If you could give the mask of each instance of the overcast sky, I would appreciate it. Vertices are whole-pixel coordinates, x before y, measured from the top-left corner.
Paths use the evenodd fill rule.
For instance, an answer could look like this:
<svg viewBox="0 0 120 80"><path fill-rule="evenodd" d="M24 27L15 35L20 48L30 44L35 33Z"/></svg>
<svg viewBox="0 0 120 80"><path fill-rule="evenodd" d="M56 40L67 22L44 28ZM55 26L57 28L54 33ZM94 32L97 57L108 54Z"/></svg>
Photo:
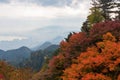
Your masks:
<svg viewBox="0 0 120 80"><path fill-rule="evenodd" d="M90 2L90 0L0 0L0 41L11 41L16 39L20 39L19 40L30 38L28 37L33 34L31 33L42 28L47 28L52 26L61 27L61 26L65 28L66 30L66 32L72 29L73 27L73 30L77 30L80 29L82 22L84 22L89 12ZM43 34L46 35L48 34ZM47 39L46 37L45 39Z"/></svg>

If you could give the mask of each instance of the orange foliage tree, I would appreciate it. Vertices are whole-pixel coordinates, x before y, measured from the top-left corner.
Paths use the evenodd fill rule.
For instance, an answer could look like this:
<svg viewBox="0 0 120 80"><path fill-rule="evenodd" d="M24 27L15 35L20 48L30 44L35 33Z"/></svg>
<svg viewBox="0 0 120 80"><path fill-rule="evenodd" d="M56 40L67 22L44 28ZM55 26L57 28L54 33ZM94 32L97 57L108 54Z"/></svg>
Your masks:
<svg viewBox="0 0 120 80"><path fill-rule="evenodd" d="M119 75L120 71L120 43L116 41L115 37L110 34L112 33L108 33L104 35L103 36L103 41L101 42L96 43L96 46L91 47L87 49L87 51L80 54L80 55L77 59L71 66L71 67L68 68L64 70L64 73L62 77L63 80L118 80L116 79L120 80L120 73Z"/></svg>
<svg viewBox="0 0 120 80"><path fill-rule="evenodd" d="M14 67L13 67L7 63L3 61L0 61L0 80L27 80L31 79L32 75L32 71L29 69L18 69Z"/></svg>
<svg viewBox="0 0 120 80"><path fill-rule="evenodd" d="M9 79L11 76L11 72L15 71L14 70L14 68L5 62L4 61L0 61L0 75L3 77L0 77L0 79L3 78L3 80L9 80Z"/></svg>

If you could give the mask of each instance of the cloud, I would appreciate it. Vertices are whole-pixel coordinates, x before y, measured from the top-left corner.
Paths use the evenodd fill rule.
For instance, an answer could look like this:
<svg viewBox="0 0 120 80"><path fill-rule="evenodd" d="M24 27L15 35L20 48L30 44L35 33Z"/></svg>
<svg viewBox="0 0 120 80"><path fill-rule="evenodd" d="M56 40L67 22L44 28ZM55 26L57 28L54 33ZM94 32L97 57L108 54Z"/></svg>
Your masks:
<svg viewBox="0 0 120 80"><path fill-rule="evenodd" d="M59 7L67 5L70 5L72 2L72 0L51 0L53 1L49 0L39 0L39 1L39 4L40 2L42 6L54 6ZM38 0L35 0L37 1L38 1Z"/></svg>
<svg viewBox="0 0 120 80"><path fill-rule="evenodd" d="M0 3L9 3L9 0L0 0Z"/></svg>
<svg viewBox="0 0 120 80"><path fill-rule="evenodd" d="M63 7L47 6L46 7L41 5L37 5L33 3L22 3L18 1L18 2L14 0L11 3L7 4L1 4L0 7L0 13L1 13L0 17L10 17L14 18L18 17L16 18L20 17L18 18L27 17L32 17L47 18L54 18L64 16L62 17L67 16L73 16L80 15L82 18L82 16L86 16L88 12L89 5L87 4L90 2L84 1L82 3L77 0L73 0L71 3L71 6L65 5ZM49 2L50 1L53 3L53 4L50 5L56 4L55 3L55 2L60 3L59 1L62 1L63 3L68 2L70 1L62 0L53 0L53 1L49 0L41 0L40 2L44 1L46 4L50 4ZM77 7L73 7L76 5L77 3ZM36 1L38 0L34 0ZM9 15L8 13L9 11ZM87 11L84 11L85 10Z"/></svg>
<svg viewBox="0 0 120 80"><path fill-rule="evenodd" d="M28 39L26 37L14 36L0 36L0 41L8 41L19 40Z"/></svg>
<svg viewBox="0 0 120 80"><path fill-rule="evenodd" d="M7 45L6 43L7 42L2 43L1 41L5 41L8 40L8 42L13 42L9 45L13 44L15 39L17 39L20 41L22 40L20 39L25 39L27 36L27 40L23 41L24 43L21 42L21 45L19 42L19 46L24 45L24 44L30 46L35 46L35 44L37 44L43 41L49 40L58 36L60 36L67 32L80 30L81 25L84 20L85 22L85 19L87 16L89 12L90 2L89 0L8 0L8 2L4 2L0 1L0 32L1 38L0 36L0 42L1 42L4 48L4 50ZM43 28L47 29L43 31L34 32L34 31L39 29L43 29ZM54 28L48 28L50 26L54 26L59 29L55 30ZM13 46L17 45L18 43L17 41ZM61 33L60 29L61 30L65 32L63 33ZM65 27L61 29L60 27ZM47 28L45 28L46 26ZM45 31L45 33L43 32ZM50 34L49 32L50 30ZM2 48L1 46L0 48ZM10 49L10 47L8 48ZM45 35L47 36L44 36Z"/></svg>
<svg viewBox="0 0 120 80"><path fill-rule="evenodd" d="M73 0L0 0L1 3L4 3L2 2L6 3L10 2L8 3L29 3L27 4L31 3L44 6L54 6L59 7L67 5L70 5L71 4Z"/></svg>
<svg viewBox="0 0 120 80"><path fill-rule="evenodd" d="M65 5L67 6L62 7L48 6L36 5L37 4L26 2L28 3L22 3L17 0L11 0L11 3L7 4L3 3L4 4L0 4L0 33L10 33L19 32L17 33L29 31L35 29L46 26L59 24L60 25L65 26L63 25L71 26L71 24L77 24L79 27L80 23L80 22L77 21L84 20L88 14L89 10L89 2L85 1L76 0L72 0L72 3L70 2L68 0L68 3L71 3L71 5L69 6ZM58 1L64 1L62 2L66 1L67 2L67 0L60 0ZM74 7L75 4L77 4L77 7ZM37 0L32 0L35 1L37 2ZM45 0L40 0L43 1Z"/></svg>

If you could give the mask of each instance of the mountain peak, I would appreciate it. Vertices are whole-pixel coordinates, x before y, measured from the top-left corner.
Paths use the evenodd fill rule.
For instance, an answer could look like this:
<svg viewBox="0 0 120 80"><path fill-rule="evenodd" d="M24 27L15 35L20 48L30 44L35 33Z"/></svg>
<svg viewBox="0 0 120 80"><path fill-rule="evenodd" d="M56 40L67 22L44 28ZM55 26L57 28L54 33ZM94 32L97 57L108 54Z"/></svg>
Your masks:
<svg viewBox="0 0 120 80"><path fill-rule="evenodd" d="M18 49L30 49L28 47L24 46L23 46Z"/></svg>
<svg viewBox="0 0 120 80"><path fill-rule="evenodd" d="M38 46L33 49L35 50L43 50L49 46L53 44L52 43L47 41L45 42L41 45L38 45Z"/></svg>

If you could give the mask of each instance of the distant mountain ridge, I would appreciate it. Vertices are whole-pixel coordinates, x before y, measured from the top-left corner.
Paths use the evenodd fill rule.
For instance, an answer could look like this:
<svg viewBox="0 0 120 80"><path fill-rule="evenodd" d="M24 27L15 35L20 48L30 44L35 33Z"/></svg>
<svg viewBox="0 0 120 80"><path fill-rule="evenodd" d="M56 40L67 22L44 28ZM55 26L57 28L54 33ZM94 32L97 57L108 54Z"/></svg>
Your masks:
<svg viewBox="0 0 120 80"><path fill-rule="evenodd" d="M33 50L28 48L28 47L23 46L17 49L7 50L8 51L0 50L0 60L3 60L9 63L14 66L19 67L22 65L23 66L27 66L33 69L33 70L36 69L34 70L39 70L42 66L44 64L45 60L44 58L46 57L51 58L54 54L54 53L59 47L59 45L53 44L50 42L47 42L43 43L43 44L36 47L34 51Z"/></svg>
<svg viewBox="0 0 120 80"><path fill-rule="evenodd" d="M22 47L21 47L17 49L10 50L6 51L0 50L0 59L3 60L4 60L11 64L15 65L19 64L22 60L28 58L32 52L30 49L24 46Z"/></svg>
<svg viewBox="0 0 120 80"><path fill-rule="evenodd" d="M44 58L48 58L48 59L52 58L53 55L54 57L55 52L59 47L59 45L55 45L53 44L49 46L43 50L40 50L34 51L28 59L22 61L24 62L20 63L20 67L28 67L36 71L39 71L45 62L47 60Z"/></svg>
<svg viewBox="0 0 120 80"><path fill-rule="evenodd" d="M61 41L64 40L65 37L63 36L57 36L57 37L51 40L50 42L53 44L58 44L56 45L60 44Z"/></svg>
<svg viewBox="0 0 120 80"><path fill-rule="evenodd" d="M33 48L34 51L41 50L43 50L49 46L53 44L52 43L47 41L48 42L45 42L41 45L39 45Z"/></svg>

